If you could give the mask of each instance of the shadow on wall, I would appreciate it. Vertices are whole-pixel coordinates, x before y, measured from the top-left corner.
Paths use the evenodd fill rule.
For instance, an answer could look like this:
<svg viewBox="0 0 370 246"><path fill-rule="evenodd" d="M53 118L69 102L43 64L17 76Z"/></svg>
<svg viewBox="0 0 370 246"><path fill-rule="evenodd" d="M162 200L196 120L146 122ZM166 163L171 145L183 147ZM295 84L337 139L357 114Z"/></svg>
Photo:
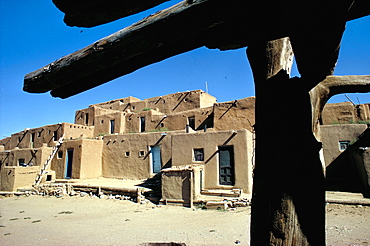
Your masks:
<svg viewBox="0 0 370 246"><path fill-rule="evenodd" d="M365 158L365 155L367 147L370 147L370 128L368 128L359 138L356 142L351 145L334 160L326 169L326 190L335 191L353 192L362 193L365 197L370 198L370 181L369 177L370 169L370 165L369 160Z"/></svg>

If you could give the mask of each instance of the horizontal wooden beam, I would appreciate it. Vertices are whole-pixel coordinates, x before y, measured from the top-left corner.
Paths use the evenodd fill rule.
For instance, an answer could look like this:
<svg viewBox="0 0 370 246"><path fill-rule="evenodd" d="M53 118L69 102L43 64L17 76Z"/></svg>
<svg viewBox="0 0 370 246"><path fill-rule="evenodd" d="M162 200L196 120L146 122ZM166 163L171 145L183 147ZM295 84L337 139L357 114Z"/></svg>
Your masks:
<svg viewBox="0 0 370 246"><path fill-rule="evenodd" d="M121 18L129 16L146 10L170 0L53 0L54 5L65 14L64 21L68 26L87 27L92 27L111 22Z"/></svg>
<svg viewBox="0 0 370 246"><path fill-rule="evenodd" d="M262 7L253 1L249 5L243 0L234 0L232 4L219 0L187 0L147 17L140 21L92 44L26 75L24 79L24 90L33 93L42 93L50 91L53 96L64 98L71 96L132 72L138 69L176 55L204 46L223 50L239 48L261 40L270 40L282 37L289 36L289 32L303 30L299 24L292 24L287 27L286 23L296 23L289 19L289 13L298 10L290 9L276 1L271 1L270 5ZM330 5L327 9L321 10L319 17L309 17L306 24L313 20L320 26L333 18L333 9ZM323 28L318 26L313 26L312 31L316 28ZM323 2L317 0L322 7ZM305 19L296 14L301 19Z"/></svg>

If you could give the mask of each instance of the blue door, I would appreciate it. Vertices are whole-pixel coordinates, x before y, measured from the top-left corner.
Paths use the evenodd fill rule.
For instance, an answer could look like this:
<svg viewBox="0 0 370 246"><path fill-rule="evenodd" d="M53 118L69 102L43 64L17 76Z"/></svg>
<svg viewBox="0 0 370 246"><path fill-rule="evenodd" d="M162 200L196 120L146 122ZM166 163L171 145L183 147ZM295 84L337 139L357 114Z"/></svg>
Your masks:
<svg viewBox="0 0 370 246"><path fill-rule="evenodd" d="M66 158L65 175L65 179L69 179L72 178L72 170L73 154L73 149L68 149L66 154Z"/></svg>
<svg viewBox="0 0 370 246"><path fill-rule="evenodd" d="M218 151L219 153L219 184L222 185L234 185L234 157L233 146L220 146Z"/></svg>
<svg viewBox="0 0 370 246"><path fill-rule="evenodd" d="M161 158L160 149L160 145L150 146L151 158L152 172L155 173L159 173L161 169Z"/></svg>

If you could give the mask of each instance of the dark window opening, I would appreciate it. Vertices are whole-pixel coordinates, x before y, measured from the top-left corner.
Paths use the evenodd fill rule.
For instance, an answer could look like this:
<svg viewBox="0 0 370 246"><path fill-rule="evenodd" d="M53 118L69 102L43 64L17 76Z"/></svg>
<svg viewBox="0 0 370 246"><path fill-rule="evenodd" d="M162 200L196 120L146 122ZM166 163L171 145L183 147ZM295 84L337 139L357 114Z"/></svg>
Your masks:
<svg viewBox="0 0 370 246"><path fill-rule="evenodd" d="M194 149L193 152L194 157L194 161L204 161L204 149L202 148L200 149Z"/></svg>
<svg viewBox="0 0 370 246"><path fill-rule="evenodd" d="M130 156L130 152L128 151L126 152L125 153L125 157L129 157Z"/></svg>
<svg viewBox="0 0 370 246"><path fill-rule="evenodd" d="M53 136L53 141L57 141L58 140L58 136L57 131L54 131Z"/></svg>
<svg viewBox="0 0 370 246"><path fill-rule="evenodd" d="M25 159L21 158L19 159L18 160L18 166L23 166L24 167L28 165L25 163Z"/></svg>
<svg viewBox="0 0 370 246"><path fill-rule="evenodd" d="M46 181L52 181L52 175L47 175L46 177Z"/></svg>
<svg viewBox="0 0 370 246"><path fill-rule="evenodd" d="M63 152L61 151L59 151L57 157L59 159L61 159L63 156Z"/></svg>
<svg viewBox="0 0 370 246"><path fill-rule="evenodd" d="M140 132L145 132L145 117L140 117Z"/></svg>
<svg viewBox="0 0 370 246"><path fill-rule="evenodd" d="M87 113L85 113L85 125L88 125L89 119L89 114Z"/></svg>
<svg viewBox="0 0 370 246"><path fill-rule="evenodd" d="M191 127L194 131L195 129L195 117L194 116L192 117L188 117L188 123L189 127Z"/></svg>
<svg viewBox="0 0 370 246"><path fill-rule="evenodd" d="M348 141L340 141L339 144L339 149L342 151L346 150L349 146L350 142Z"/></svg>
<svg viewBox="0 0 370 246"><path fill-rule="evenodd" d="M30 148L34 148L35 137L35 133L32 133L30 139Z"/></svg>
<svg viewBox="0 0 370 246"><path fill-rule="evenodd" d="M113 134L115 131L115 120L110 120L110 134Z"/></svg>
<svg viewBox="0 0 370 246"><path fill-rule="evenodd" d="M68 149L66 155L66 162L65 171L65 175L64 175L66 179L68 179L72 178L72 172L73 168L72 170L73 160L73 149Z"/></svg>
<svg viewBox="0 0 370 246"><path fill-rule="evenodd" d="M145 155L145 151L139 151L139 157L143 157Z"/></svg>

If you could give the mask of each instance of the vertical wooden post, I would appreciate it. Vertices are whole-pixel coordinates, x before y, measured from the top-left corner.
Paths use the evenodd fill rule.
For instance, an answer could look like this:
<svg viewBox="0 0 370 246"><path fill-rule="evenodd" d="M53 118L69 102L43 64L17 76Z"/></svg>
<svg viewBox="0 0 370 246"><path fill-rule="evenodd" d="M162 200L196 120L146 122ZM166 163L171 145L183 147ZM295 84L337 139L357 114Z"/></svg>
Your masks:
<svg viewBox="0 0 370 246"><path fill-rule="evenodd" d="M325 245L325 207L324 176L319 154L321 144L317 142L312 132L312 121L311 104L309 92L300 79L289 79L289 73L293 54L289 39L285 38L248 46L247 54L252 68L255 81L256 95L256 164L254 174L254 181L252 205L251 234L251 245Z"/></svg>

